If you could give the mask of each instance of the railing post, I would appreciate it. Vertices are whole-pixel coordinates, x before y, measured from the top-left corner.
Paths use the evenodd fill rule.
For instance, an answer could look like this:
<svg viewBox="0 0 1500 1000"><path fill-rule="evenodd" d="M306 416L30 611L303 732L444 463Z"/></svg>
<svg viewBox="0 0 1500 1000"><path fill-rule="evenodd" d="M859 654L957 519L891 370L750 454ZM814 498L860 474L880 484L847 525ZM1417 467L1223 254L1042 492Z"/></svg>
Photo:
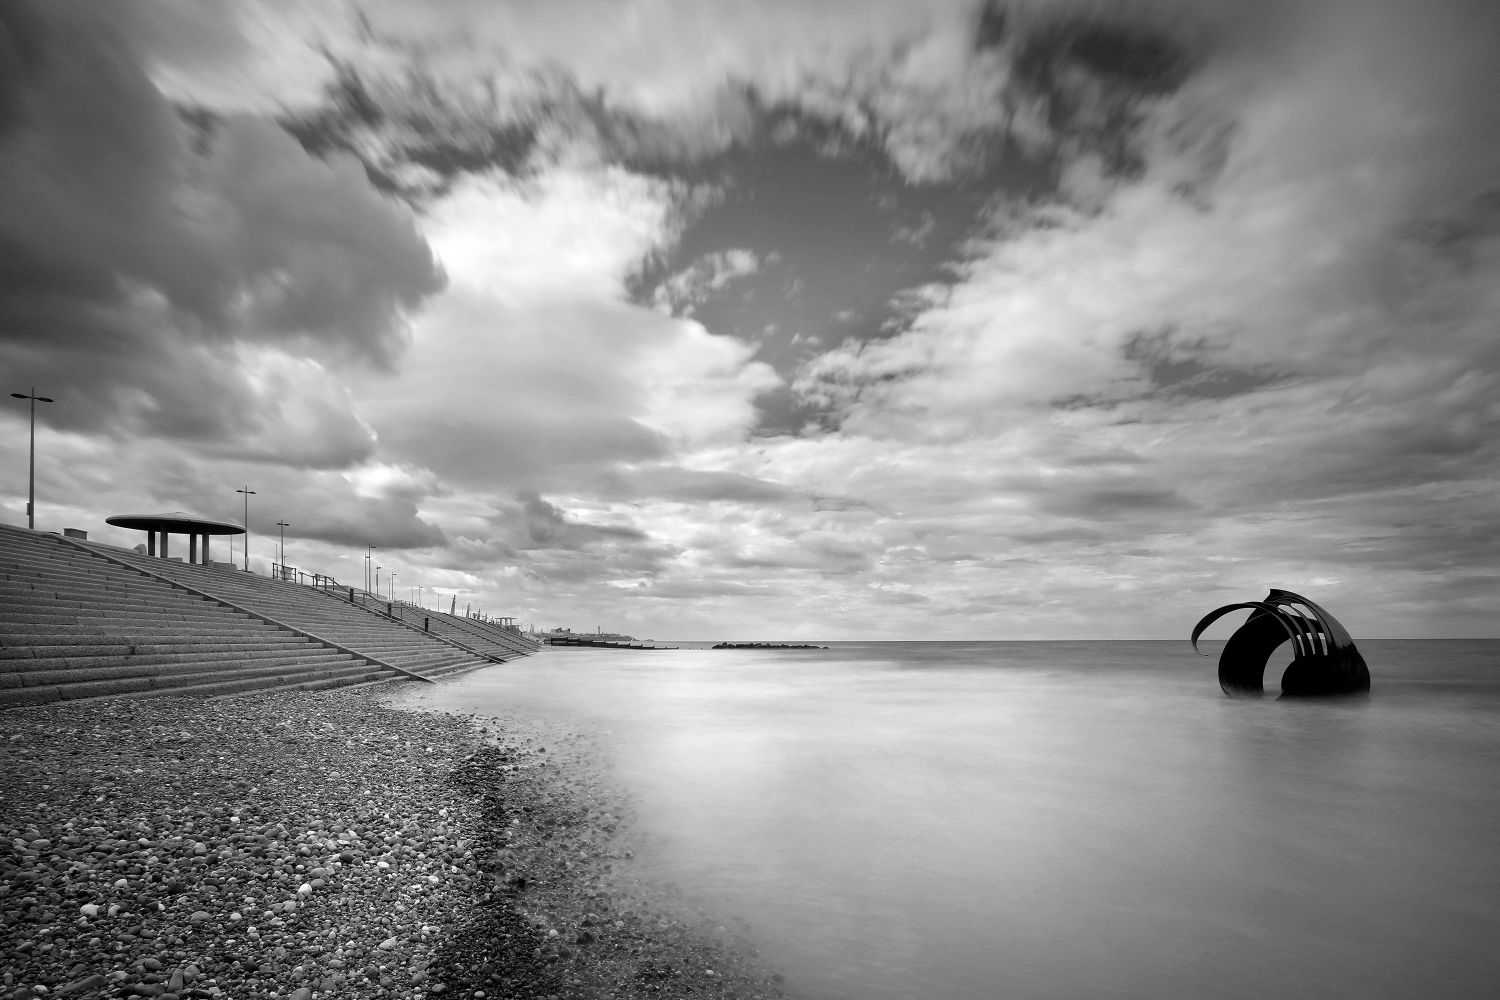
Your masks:
<svg viewBox="0 0 1500 1000"><path fill-rule="evenodd" d="M354 602L354 589L352 586L348 588L348 598L351 604L355 603Z"/></svg>
<svg viewBox="0 0 1500 1000"><path fill-rule="evenodd" d="M430 631L430 617L424 617L424 631Z"/></svg>

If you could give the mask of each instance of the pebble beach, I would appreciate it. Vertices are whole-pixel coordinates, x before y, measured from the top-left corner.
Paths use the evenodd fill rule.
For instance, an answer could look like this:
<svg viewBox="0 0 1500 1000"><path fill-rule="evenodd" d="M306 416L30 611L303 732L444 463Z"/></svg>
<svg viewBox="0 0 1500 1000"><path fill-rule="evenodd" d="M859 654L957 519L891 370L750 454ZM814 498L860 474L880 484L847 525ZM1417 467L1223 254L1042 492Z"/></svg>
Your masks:
<svg viewBox="0 0 1500 1000"><path fill-rule="evenodd" d="M777 975L761 966L749 941L663 895L632 888L629 808L576 749L578 738L513 721L416 711L367 692L285 692L222 700L179 698L50 705L0 713L0 912L0 997L316 998L701 997L771 1000L785 996Z"/></svg>

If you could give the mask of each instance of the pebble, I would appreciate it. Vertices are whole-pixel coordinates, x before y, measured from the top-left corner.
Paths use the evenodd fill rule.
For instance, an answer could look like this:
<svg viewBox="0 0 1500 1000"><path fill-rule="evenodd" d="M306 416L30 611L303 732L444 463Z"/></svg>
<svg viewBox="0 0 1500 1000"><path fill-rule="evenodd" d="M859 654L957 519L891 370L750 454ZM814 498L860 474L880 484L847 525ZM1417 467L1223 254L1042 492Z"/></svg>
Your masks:
<svg viewBox="0 0 1500 1000"><path fill-rule="evenodd" d="M610 866L629 852L606 850L622 812L589 805L590 786L552 761L542 770L521 735L481 736L467 717L409 711L351 692L283 692L215 702L180 697L43 706L0 712L0 897L6 900L0 947L7 959L0 998L105 995L195 1000L269 997L404 1000L441 996L681 998L734 993L744 1000L785 996L757 966L675 921L661 924L646 899L625 904L606 893ZM638 968L670 971L663 977L637 977Z"/></svg>

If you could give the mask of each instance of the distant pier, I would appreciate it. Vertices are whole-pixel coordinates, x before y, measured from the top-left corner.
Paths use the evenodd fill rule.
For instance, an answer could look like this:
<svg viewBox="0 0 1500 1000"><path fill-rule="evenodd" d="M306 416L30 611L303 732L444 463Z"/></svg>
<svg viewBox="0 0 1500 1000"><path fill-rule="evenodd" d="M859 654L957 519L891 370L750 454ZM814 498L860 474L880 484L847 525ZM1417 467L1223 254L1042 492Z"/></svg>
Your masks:
<svg viewBox="0 0 1500 1000"><path fill-rule="evenodd" d="M775 643L754 642L740 643L721 642L709 648L714 649L758 649L787 650L792 649L801 650L812 649L817 650L830 648L814 644Z"/></svg>

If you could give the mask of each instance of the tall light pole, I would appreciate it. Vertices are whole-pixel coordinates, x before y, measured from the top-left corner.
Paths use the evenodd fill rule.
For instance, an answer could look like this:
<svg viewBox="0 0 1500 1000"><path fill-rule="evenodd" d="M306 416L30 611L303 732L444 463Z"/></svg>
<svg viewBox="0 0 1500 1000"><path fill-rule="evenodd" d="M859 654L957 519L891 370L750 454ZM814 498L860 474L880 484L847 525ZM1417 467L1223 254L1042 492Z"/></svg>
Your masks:
<svg viewBox="0 0 1500 1000"><path fill-rule="evenodd" d="M36 402L51 403L55 401L50 398L37 396L33 385L29 394L11 393L13 398L30 400L30 446L28 500L27 506L28 528L34 529L35 485L35 406Z"/></svg>
<svg viewBox="0 0 1500 1000"><path fill-rule="evenodd" d="M394 571L389 576L388 585L390 597L393 603L395 599L394 596L395 582L398 574Z"/></svg>
<svg viewBox="0 0 1500 1000"><path fill-rule="evenodd" d="M379 571L382 568L380 564L376 564L375 569L375 580L374 585L375 587L374 592L376 597L378 598L380 593L379 578Z"/></svg>
<svg viewBox="0 0 1500 1000"><path fill-rule="evenodd" d="M283 520L279 520L276 525L281 529L280 533L279 556L279 564L281 568L280 572L284 580L285 577L284 544L284 528L290 526L290 523Z"/></svg>
<svg viewBox="0 0 1500 1000"><path fill-rule="evenodd" d="M365 573L364 588L367 594L370 592L371 582L371 568L373 564L373 551L378 546L371 545L367 547L367 552L365 558Z"/></svg>
<svg viewBox="0 0 1500 1000"><path fill-rule="evenodd" d="M249 489L247 483L243 489L238 489L234 492L244 494L244 518L245 538L244 571L249 572L248 565L248 540L249 536L248 517L248 496L255 495L255 491Z"/></svg>

